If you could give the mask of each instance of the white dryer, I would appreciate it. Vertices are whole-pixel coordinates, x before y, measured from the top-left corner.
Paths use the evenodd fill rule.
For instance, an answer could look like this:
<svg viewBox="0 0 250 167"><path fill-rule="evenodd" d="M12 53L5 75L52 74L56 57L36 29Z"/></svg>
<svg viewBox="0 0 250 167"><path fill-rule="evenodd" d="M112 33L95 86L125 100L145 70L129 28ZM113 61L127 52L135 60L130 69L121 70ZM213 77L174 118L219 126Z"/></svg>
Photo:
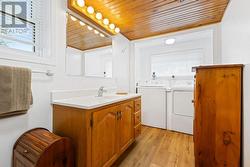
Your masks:
<svg viewBox="0 0 250 167"><path fill-rule="evenodd" d="M167 103L169 104L167 108L167 126L169 130L190 134L193 134L193 127L194 111L194 107L192 101L194 97L194 88L190 86L184 87L186 86L182 87L174 87L168 90L167 93Z"/></svg>

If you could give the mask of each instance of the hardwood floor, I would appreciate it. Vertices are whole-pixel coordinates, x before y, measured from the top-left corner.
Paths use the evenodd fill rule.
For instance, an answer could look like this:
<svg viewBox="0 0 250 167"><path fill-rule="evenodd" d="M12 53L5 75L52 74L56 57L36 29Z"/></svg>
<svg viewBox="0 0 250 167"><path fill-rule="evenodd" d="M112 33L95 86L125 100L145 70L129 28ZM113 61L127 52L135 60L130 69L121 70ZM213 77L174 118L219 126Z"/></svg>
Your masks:
<svg viewBox="0 0 250 167"><path fill-rule="evenodd" d="M112 167L195 167L194 160L193 137L188 135L159 129L147 127L143 126L142 129L142 136L138 137L137 141Z"/></svg>

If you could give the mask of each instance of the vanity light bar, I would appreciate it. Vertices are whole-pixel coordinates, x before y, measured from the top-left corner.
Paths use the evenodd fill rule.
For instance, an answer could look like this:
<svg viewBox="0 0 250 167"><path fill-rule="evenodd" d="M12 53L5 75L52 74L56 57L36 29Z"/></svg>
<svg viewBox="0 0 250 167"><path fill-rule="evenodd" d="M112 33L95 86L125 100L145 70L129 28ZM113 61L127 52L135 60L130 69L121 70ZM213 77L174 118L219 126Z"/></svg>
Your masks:
<svg viewBox="0 0 250 167"><path fill-rule="evenodd" d="M71 20L75 22L78 21L81 26L86 26L89 31L92 31L93 29L94 34L99 35L101 37L107 37L102 33L101 33L97 30L95 29L91 26L79 19L74 16L73 16L68 13L66 15L68 18L69 16Z"/></svg>
<svg viewBox="0 0 250 167"><path fill-rule="evenodd" d="M86 5L84 0L67 0L69 1L68 5L69 9L70 9L75 12L81 16L86 17L97 25L102 27L103 28L110 34L115 35L119 33L120 33L120 28L118 27L107 18L103 16L104 15L100 12L95 10L94 7Z"/></svg>

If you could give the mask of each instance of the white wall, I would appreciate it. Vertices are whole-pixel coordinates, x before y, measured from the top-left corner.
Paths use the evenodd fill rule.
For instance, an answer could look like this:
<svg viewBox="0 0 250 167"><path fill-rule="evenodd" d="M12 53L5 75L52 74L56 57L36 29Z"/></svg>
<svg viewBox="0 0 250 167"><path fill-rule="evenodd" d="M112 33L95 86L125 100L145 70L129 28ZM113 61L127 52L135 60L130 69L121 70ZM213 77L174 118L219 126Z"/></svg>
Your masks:
<svg viewBox="0 0 250 167"><path fill-rule="evenodd" d="M45 70L50 69L54 71L55 75L54 77L48 77L42 74L37 74L33 75L32 84L34 103L28 114L4 119L0 119L0 167L10 167L11 165L12 152L13 144L22 133L30 129L37 127L43 127L52 130L52 112L50 102L50 90L57 90L65 89L74 90L79 89L98 88L99 86L112 87L116 87L116 79L85 78L83 77L73 77L66 74L65 60L66 60L65 54L66 38L66 17L65 13L66 1L58 0L55 1L55 6L53 6L53 11L55 16L53 20L55 31L51 34L54 34L53 47L53 54L56 58L56 66L51 66L41 65L33 63L14 61L0 58L0 65L7 65L29 67L36 70ZM114 37L114 44L113 48L115 51L115 60L117 64L115 68L117 71L115 78L117 78L120 88L125 89L129 87L127 79L129 75L128 65L129 59L128 51L129 41L122 36ZM6 57L11 56L6 53Z"/></svg>
<svg viewBox="0 0 250 167"><path fill-rule="evenodd" d="M222 50L221 48L222 54L222 63L235 63L250 64L250 9L249 11L250 1L248 0L232 0L225 14L221 24L221 34ZM244 71L244 88L243 86L244 92L244 126L244 143L243 147L244 151L244 167L250 167L250 161L249 157L250 153L250 109L249 105L250 97L249 87L250 83L250 76L249 78L250 73L249 66L247 66Z"/></svg>
<svg viewBox="0 0 250 167"><path fill-rule="evenodd" d="M250 63L250 9L249 11L250 1L248 0L232 0L229 5L225 14L223 20L221 24L222 50L222 62L225 63Z"/></svg>
<svg viewBox="0 0 250 167"><path fill-rule="evenodd" d="M213 64L213 50L211 42L212 38L210 39L205 39L207 38L203 39L193 40L183 42L179 42L173 45L169 46L159 45L155 46L151 46L140 48L139 51L140 53L135 55L136 57L136 82L142 80L149 80L152 78L151 63L151 58L152 56L161 55L167 56L168 55L181 53L185 55L186 52L187 54L192 51L201 52L202 56L202 60L201 64ZM191 73L191 69L190 67L190 71Z"/></svg>
<svg viewBox="0 0 250 167"><path fill-rule="evenodd" d="M113 45L114 63L114 71L113 69L114 74L114 78L116 81L118 90L121 91L129 91L129 87L130 80L129 82L130 76L130 64L129 66L130 60L130 42L128 39L121 35L118 35L113 38Z"/></svg>
<svg viewBox="0 0 250 167"><path fill-rule="evenodd" d="M135 83L139 81L146 80L151 80L151 56L154 55L164 54L176 52L180 52L184 51L197 49L202 51L203 55L203 60L202 64L213 64L220 63L220 47L219 49L220 39L218 35L220 28L217 24L201 27L195 29L178 32L164 35L141 40L133 41L131 45L130 66L132 72L130 74L130 92L135 91ZM169 38L175 38L177 42L173 45L169 46L165 45L165 40Z"/></svg>

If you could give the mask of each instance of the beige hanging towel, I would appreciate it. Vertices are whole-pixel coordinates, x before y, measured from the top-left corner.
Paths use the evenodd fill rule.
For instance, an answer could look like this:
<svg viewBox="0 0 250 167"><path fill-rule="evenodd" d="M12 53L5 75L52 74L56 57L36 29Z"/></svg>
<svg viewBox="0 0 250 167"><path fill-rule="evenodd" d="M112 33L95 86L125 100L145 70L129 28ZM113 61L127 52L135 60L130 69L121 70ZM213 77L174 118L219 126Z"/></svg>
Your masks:
<svg viewBox="0 0 250 167"><path fill-rule="evenodd" d="M19 114L23 114L27 112L32 104L33 103L31 89L31 70L27 68L10 67L6 66L0 66L0 118Z"/></svg>

